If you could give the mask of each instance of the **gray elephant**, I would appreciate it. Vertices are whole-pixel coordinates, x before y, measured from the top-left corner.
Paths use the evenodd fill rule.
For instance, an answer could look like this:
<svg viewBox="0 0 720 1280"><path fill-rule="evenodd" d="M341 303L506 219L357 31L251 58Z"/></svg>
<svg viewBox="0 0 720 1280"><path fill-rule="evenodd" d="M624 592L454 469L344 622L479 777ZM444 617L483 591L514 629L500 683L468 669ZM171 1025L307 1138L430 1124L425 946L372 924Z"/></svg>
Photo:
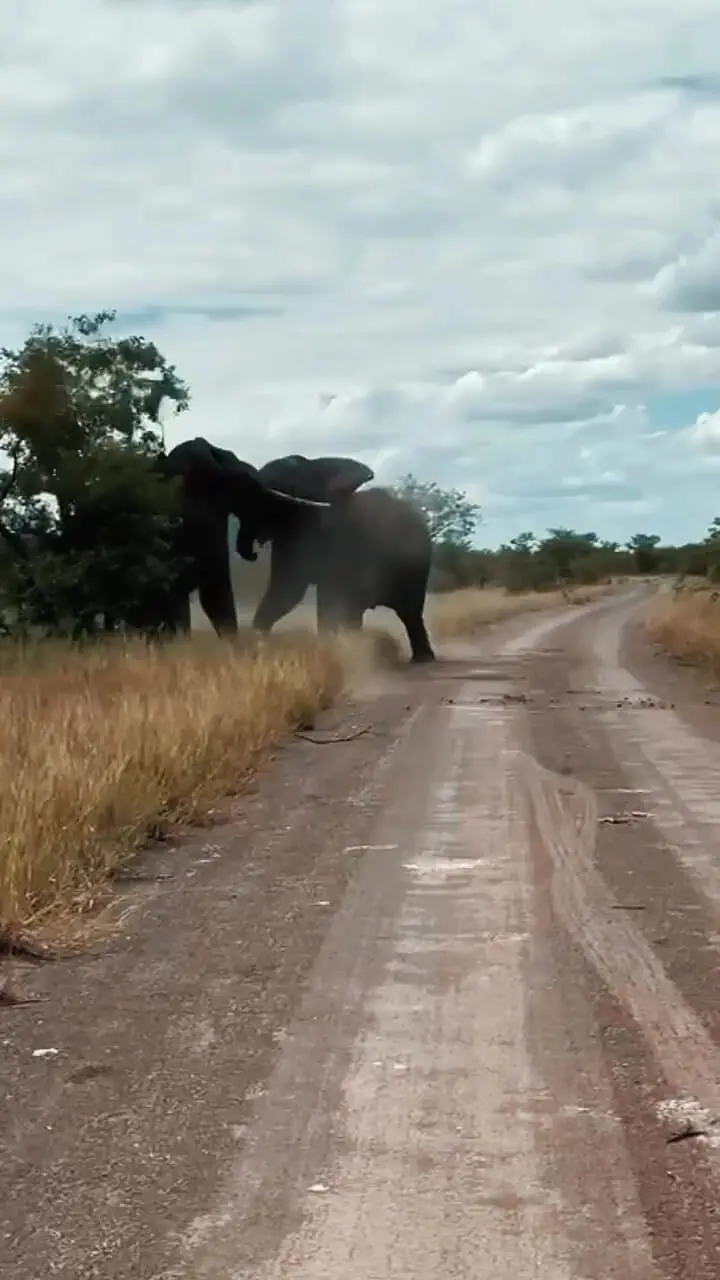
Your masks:
<svg viewBox="0 0 720 1280"><path fill-rule="evenodd" d="M429 662L435 658L423 617L432 550L428 527L422 512L387 489L377 487L356 491L375 477L371 469L353 459L328 457L309 459L299 454L272 460L258 470L257 478L270 491L317 504L313 507L288 509L274 529L242 518L235 548L244 559L256 559L254 543L271 542L271 569L268 587L256 610L253 626L265 632L300 603L310 585L316 585L318 629L333 630L339 625L360 629L365 611L382 605L394 611L407 631L413 662Z"/></svg>
<svg viewBox="0 0 720 1280"><path fill-rule="evenodd" d="M175 570L170 576L165 595L159 599L155 591L152 603L132 622L143 629L190 630L189 595L198 590L200 604L218 635L236 635L238 628L231 578L228 539L228 520L231 513L248 528L261 530L265 536L282 538L294 525L298 514L317 516L329 508L329 502L280 492L260 476L257 468L239 459L231 451L214 446L200 436L183 442L158 459L156 464L162 475L179 483L180 518L173 536L171 553Z"/></svg>

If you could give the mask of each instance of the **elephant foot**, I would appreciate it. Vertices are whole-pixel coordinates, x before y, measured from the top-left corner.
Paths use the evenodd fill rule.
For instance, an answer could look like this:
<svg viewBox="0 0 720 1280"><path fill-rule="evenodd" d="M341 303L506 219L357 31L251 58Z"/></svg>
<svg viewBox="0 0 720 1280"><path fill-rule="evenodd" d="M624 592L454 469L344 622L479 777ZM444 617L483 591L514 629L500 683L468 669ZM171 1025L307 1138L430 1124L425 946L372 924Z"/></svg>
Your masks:
<svg viewBox="0 0 720 1280"><path fill-rule="evenodd" d="M436 656L432 650L424 650L413 654L411 660L413 664L429 663L436 661Z"/></svg>

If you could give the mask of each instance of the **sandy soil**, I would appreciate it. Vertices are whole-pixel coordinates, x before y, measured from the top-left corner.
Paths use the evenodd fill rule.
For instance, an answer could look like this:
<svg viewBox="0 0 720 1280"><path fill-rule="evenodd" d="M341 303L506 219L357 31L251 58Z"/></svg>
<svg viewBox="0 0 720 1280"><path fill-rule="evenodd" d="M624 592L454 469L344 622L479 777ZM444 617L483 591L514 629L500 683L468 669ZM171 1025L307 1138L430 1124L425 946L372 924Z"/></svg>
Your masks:
<svg viewBox="0 0 720 1280"><path fill-rule="evenodd" d="M127 886L123 934L96 955L17 973L18 982L46 1002L1 1011L0 1226L3 1277L126 1280L389 1280L489 1280L507 1272L517 1280L708 1280L720 1276L720 1020L717 995L720 960L720 718L703 683L652 654L632 620L648 589L633 588L597 605L495 627L476 648L454 646L435 667L379 678L317 726L312 737L290 741L254 790L209 831L144 857L139 869L153 878Z"/></svg>

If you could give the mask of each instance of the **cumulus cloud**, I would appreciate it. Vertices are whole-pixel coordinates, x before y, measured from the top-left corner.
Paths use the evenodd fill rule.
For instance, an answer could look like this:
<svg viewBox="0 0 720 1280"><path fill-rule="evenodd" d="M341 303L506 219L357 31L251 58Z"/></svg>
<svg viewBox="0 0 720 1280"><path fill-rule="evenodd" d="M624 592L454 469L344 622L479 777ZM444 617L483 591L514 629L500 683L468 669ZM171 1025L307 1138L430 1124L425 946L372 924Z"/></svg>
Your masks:
<svg viewBox="0 0 720 1280"><path fill-rule="evenodd" d="M470 0L244 0L38 0L15 14L0 50L1 160L3 173L0 340L18 342L31 322L107 306L118 307L122 324L153 337L192 384L192 410L167 424L170 441L201 432L256 462L287 451L350 453L367 460L386 481L407 470L467 489L486 509L482 541L497 542L526 527L577 523L623 539L647 522L668 537L692 537L716 514L710 439L720 404L720 218L712 181L720 137L720 84L707 54L719 42L720 15L709 0L610 0L594 9L551 0L540 10L525 1L492 13Z"/></svg>
<svg viewBox="0 0 720 1280"><path fill-rule="evenodd" d="M717 313L720 309L720 234L714 231L695 253L683 253L672 262L665 264L655 277L652 287L659 298L669 309L681 312Z"/></svg>
<svg viewBox="0 0 720 1280"><path fill-rule="evenodd" d="M689 429L687 433L689 439L702 449L711 451L720 447L720 410L713 413L704 413L700 414L693 425Z"/></svg>

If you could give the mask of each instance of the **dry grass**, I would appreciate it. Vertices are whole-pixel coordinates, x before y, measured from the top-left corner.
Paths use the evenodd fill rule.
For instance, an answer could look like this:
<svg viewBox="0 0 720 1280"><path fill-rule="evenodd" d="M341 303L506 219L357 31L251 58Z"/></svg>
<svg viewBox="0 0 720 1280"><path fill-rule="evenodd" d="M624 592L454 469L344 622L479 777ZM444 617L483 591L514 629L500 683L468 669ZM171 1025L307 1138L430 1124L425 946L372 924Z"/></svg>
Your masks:
<svg viewBox="0 0 720 1280"><path fill-rule="evenodd" d="M645 627L650 637L668 653L677 658L708 669L716 678L720 678L720 592L704 583L685 585L679 588L662 590L650 601L645 617Z"/></svg>
<svg viewBox="0 0 720 1280"><path fill-rule="evenodd" d="M428 625L434 640L440 642L471 635L490 625L523 613L562 608L570 604L582 605L607 594L613 588L609 583L595 586L580 587L548 592L513 594L494 588L482 589L471 588L429 598L427 613Z"/></svg>
<svg viewBox="0 0 720 1280"><path fill-rule="evenodd" d="M244 777L281 736L332 702L342 687L355 650L364 649L363 661L373 661L366 644L333 641L306 634L287 634L263 643L254 640L239 648L204 638L151 650L141 643L100 646L83 654L50 643L24 655L7 650L0 654L2 703L0 766L0 923L27 923L59 904L86 907L109 872L152 832L172 821L198 819L214 799L238 789Z"/></svg>
<svg viewBox="0 0 720 1280"><path fill-rule="evenodd" d="M287 631L265 641L250 636L239 646L202 636L155 650L139 643L108 643L82 653L49 643L23 653L10 647L0 649L0 796L0 930L38 922L60 907L77 911L90 907L111 872L154 832L175 821L198 820L219 797L237 790L268 749L292 729L331 703L349 682L398 661L399 647L394 636L370 627L363 637L320 638L309 632ZM549 609L568 602L563 592L511 597L499 591L470 590L436 598L429 603L430 626L436 641L470 634L491 623L527 610ZM580 603L598 594L597 589L571 596Z"/></svg>

